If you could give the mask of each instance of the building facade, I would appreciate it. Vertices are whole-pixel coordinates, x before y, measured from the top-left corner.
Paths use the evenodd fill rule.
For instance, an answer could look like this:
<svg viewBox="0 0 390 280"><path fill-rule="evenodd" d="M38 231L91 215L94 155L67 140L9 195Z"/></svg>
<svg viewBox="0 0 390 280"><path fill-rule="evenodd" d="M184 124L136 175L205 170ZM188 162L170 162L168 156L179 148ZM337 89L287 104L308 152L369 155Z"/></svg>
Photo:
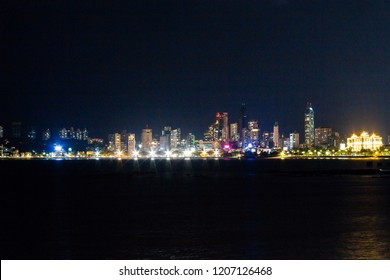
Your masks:
<svg viewBox="0 0 390 280"><path fill-rule="evenodd" d="M311 103L308 103L306 108L305 115L304 124L305 138L305 142L306 148L313 148L315 143L314 141L315 139L314 120L314 111L311 105Z"/></svg>
<svg viewBox="0 0 390 280"><path fill-rule="evenodd" d="M289 139L290 138L289 144L290 146L289 145L290 150L297 149L298 149L300 144L299 141L299 133L297 132L292 132L294 133L290 133Z"/></svg>
<svg viewBox="0 0 390 280"><path fill-rule="evenodd" d="M353 152L358 152L362 150L369 150L374 151L382 147L383 143L382 142L382 137L373 134L370 136L367 132L363 132L360 136L358 136L354 134L349 138L347 138L347 149L351 148Z"/></svg>
<svg viewBox="0 0 390 280"><path fill-rule="evenodd" d="M319 147L324 148L330 147L330 141L332 134L332 129L328 127L317 127L319 128L315 128L315 139L314 143L315 147Z"/></svg>
<svg viewBox="0 0 390 280"><path fill-rule="evenodd" d="M143 129L142 128L141 139L142 150L146 151L150 151L152 146L153 137L152 136L152 129L151 129L147 127Z"/></svg>

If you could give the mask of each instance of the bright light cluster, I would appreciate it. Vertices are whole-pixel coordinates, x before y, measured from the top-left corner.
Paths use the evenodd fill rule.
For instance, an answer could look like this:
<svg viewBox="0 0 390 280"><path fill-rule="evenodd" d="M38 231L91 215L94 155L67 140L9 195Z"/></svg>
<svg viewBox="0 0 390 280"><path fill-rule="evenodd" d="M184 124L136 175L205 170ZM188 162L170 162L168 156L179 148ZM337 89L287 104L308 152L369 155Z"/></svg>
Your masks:
<svg viewBox="0 0 390 280"><path fill-rule="evenodd" d="M382 141L382 137L373 134L370 136L367 132L363 132L359 137L355 134L354 134L349 138L347 138L347 148L351 148L353 152L356 152L363 150L361 149L374 151L381 148L383 144Z"/></svg>

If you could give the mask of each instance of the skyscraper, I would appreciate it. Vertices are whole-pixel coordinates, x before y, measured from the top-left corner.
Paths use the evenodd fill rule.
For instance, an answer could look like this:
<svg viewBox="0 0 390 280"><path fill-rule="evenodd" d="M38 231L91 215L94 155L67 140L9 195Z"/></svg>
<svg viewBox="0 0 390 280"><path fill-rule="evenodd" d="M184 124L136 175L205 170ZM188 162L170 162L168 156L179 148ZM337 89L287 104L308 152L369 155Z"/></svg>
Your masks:
<svg viewBox="0 0 390 280"><path fill-rule="evenodd" d="M249 138L253 145L257 145L259 140L259 132L260 134L258 122L257 120L252 120L248 122Z"/></svg>
<svg viewBox="0 0 390 280"><path fill-rule="evenodd" d="M121 138L121 134L119 133L115 133L114 136L114 144L115 148L114 148L116 153L120 153L122 151Z"/></svg>
<svg viewBox="0 0 390 280"><path fill-rule="evenodd" d="M315 147L319 147L326 148L330 146L330 140L332 132L332 129L328 127L317 127L319 128L315 128Z"/></svg>
<svg viewBox="0 0 390 280"><path fill-rule="evenodd" d="M240 110L240 115L238 123L238 130L240 135L240 139L243 141L244 141L246 137L247 123L246 107L245 103L242 103Z"/></svg>
<svg viewBox="0 0 390 280"><path fill-rule="evenodd" d="M230 126L230 139L233 141L238 141L239 137L238 130L238 123L231 123Z"/></svg>
<svg viewBox="0 0 390 280"><path fill-rule="evenodd" d="M291 133L290 134L290 142L289 140L290 144L290 150L294 149L298 149L299 147L299 133L295 132Z"/></svg>
<svg viewBox="0 0 390 280"><path fill-rule="evenodd" d="M275 122L273 129L273 138L274 148L279 148L279 127L278 122Z"/></svg>
<svg viewBox="0 0 390 280"><path fill-rule="evenodd" d="M314 147L315 132L314 127L314 111L312 107L310 102L308 102L307 105L305 113L304 127L305 129L305 144L307 148L311 148Z"/></svg>
<svg viewBox="0 0 390 280"><path fill-rule="evenodd" d="M3 138L3 128L4 127L0 126L0 138Z"/></svg>
<svg viewBox="0 0 390 280"><path fill-rule="evenodd" d="M227 142L229 138L229 134L228 119L228 114L227 112L223 112L222 115L222 141Z"/></svg>
<svg viewBox="0 0 390 280"><path fill-rule="evenodd" d="M179 128L172 130L171 135L170 146L171 144L171 149L177 149L179 147L181 140L181 129Z"/></svg>
<svg viewBox="0 0 390 280"><path fill-rule="evenodd" d="M128 134L128 150L127 148L129 156L134 156L135 154L135 145L136 147L135 139L135 134L130 134L132 133Z"/></svg>
<svg viewBox="0 0 390 280"><path fill-rule="evenodd" d="M51 133L49 129L47 129L43 131L42 134L42 140L45 141L49 140L51 137Z"/></svg>
<svg viewBox="0 0 390 280"><path fill-rule="evenodd" d="M142 129L141 138L142 149L149 152L150 151L153 139L152 134L152 129L148 128L148 126L145 127L147 128Z"/></svg>

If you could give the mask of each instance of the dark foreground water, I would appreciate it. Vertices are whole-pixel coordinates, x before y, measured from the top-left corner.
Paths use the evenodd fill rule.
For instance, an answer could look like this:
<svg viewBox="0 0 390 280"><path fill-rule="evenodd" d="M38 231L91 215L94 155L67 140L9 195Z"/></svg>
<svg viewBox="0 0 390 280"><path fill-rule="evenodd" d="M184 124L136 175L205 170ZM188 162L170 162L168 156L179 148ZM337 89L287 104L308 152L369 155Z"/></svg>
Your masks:
<svg viewBox="0 0 390 280"><path fill-rule="evenodd" d="M390 162L386 160L287 160L272 159L251 160L155 160L26 160L0 160L0 174L2 215L1 224L1 259L390 259L390 177L378 171L379 168L390 169Z"/></svg>

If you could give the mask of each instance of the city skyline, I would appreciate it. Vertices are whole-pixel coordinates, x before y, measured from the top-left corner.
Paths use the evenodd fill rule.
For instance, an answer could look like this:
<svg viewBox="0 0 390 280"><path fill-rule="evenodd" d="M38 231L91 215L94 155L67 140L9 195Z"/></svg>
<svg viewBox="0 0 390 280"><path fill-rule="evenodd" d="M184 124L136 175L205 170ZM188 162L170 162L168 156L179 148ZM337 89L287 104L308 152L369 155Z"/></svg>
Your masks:
<svg viewBox="0 0 390 280"><path fill-rule="evenodd" d="M387 136L390 126L390 86L388 76L390 72L390 20L388 16L390 8L386 1L268 1L199 1L187 3L179 1L134 1L130 3L95 1L91 5L86 2L74 2L43 1L20 5L10 2L3 5L2 53L1 88L3 98L0 119L1 124L17 121L51 127L77 126L86 127L94 134L101 137L109 131L131 130L139 134L146 124L156 129L169 125L182 128L192 126L192 132L199 138L216 112L228 112L231 123L240 118L240 104L246 102L248 119L259 120L260 130L270 130L277 120L283 133L288 133L297 130L302 134L302 109L308 100L314 105L318 126L331 127L345 136L368 129Z"/></svg>
<svg viewBox="0 0 390 280"><path fill-rule="evenodd" d="M25 138L32 138L29 136L30 132L43 134L48 130L52 131L53 135L65 133L67 133L62 131L69 127L76 134L76 129L81 133L88 128L75 125L58 125L44 126L40 124L25 122L15 121L15 120L8 123L0 123L1 131L0 138L12 138L13 131L12 124L16 123L20 125ZM302 123L300 127L295 127L292 131L281 130L280 136L288 137L292 133L297 132L302 135L302 142L311 147L314 147L314 129L329 127L331 130L335 128L328 126L314 124L314 114L316 113L311 102L306 102L306 110L302 119ZM141 133L146 128L152 129L155 133L151 137L159 137L160 135L158 131L167 127L177 128L185 131L184 135L191 133L199 140L204 138L204 133L206 133L208 129L207 127L215 120L211 117L209 123L204 125L203 131L199 133L195 133L191 126L183 127L175 127L165 123L162 127L151 127L146 123L138 132L131 127L140 127L140 124L136 124L131 126L128 125L118 129L110 129L100 134L93 134L92 137L97 138L107 139L107 135L124 131L135 134L138 141L141 141ZM272 126L268 128L260 121L257 119L248 117L246 111L246 104L242 102L240 111L241 111L240 115L244 114L241 110L245 109L245 113L246 124L237 130L242 132L242 128L248 128L251 121L256 121L260 134L267 133L275 134L275 126L277 126L278 136L279 134L279 122L276 120ZM343 139L353 134L359 134L363 132L367 132L374 133L385 136L390 135L390 132L382 134L368 127L358 131L350 131L346 128L343 129L344 132L337 131ZM222 138L227 140L231 140L235 137L231 137L229 126L233 124L234 125L240 126L240 117L227 120L224 128L222 134L226 135ZM222 118L221 112L216 112L216 118ZM229 112L223 112L222 114L227 116ZM60 135L60 138L68 138L62 136ZM42 134L37 137L41 138ZM230 134L229 138L225 137ZM21 130L17 133L21 134ZM316 117L316 124L318 120Z"/></svg>

